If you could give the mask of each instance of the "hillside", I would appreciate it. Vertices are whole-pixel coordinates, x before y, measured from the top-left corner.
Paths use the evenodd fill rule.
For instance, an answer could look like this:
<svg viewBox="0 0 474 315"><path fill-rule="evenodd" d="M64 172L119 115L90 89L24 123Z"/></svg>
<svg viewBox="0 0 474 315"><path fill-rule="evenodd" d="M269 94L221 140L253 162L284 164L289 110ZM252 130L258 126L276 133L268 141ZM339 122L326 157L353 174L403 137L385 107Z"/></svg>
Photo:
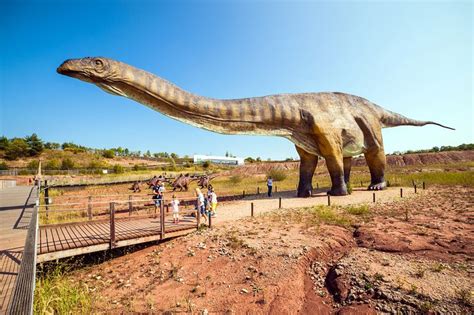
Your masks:
<svg viewBox="0 0 474 315"><path fill-rule="evenodd" d="M469 150L465 151L453 151L430 153L421 153L398 155L387 155L387 163L389 167L421 166L441 164L449 164L461 162L474 162L474 150ZM297 170L299 167L299 161L293 161L291 162L269 162L248 164L239 168L229 171L228 174L236 175L253 174L266 174L270 169L291 170ZM364 157L359 157L354 159L353 160L353 166L367 166ZM319 161L318 168L325 166L325 162L324 159Z"/></svg>

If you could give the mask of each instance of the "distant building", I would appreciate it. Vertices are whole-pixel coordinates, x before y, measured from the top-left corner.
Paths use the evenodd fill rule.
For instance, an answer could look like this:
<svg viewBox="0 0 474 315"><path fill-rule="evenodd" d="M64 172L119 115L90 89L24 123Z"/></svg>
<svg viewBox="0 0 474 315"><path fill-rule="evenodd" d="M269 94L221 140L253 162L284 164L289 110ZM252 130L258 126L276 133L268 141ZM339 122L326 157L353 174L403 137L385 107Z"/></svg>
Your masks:
<svg viewBox="0 0 474 315"><path fill-rule="evenodd" d="M214 164L233 165L244 165L244 158L236 157L215 156L201 155L194 155L193 158L194 164L201 164L205 162L206 161L208 161Z"/></svg>

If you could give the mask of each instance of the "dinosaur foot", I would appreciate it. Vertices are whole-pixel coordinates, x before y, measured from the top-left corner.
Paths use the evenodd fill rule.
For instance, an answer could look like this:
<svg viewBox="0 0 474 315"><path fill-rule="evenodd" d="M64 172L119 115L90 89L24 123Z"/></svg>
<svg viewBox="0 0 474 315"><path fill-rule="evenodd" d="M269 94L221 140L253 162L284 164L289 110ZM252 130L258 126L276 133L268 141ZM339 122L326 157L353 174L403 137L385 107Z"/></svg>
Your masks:
<svg viewBox="0 0 474 315"><path fill-rule="evenodd" d="M348 195L347 189L345 185L344 186L338 187L334 187L329 191L327 193L328 195L335 196L341 196Z"/></svg>
<svg viewBox="0 0 474 315"><path fill-rule="evenodd" d="M368 186L368 190L382 190L386 188L387 186L386 182L384 180L383 182L374 184L371 184Z"/></svg>
<svg viewBox="0 0 474 315"><path fill-rule="evenodd" d="M297 195L297 197L302 198L306 198L311 197L312 193L312 191L308 189L304 189L306 190L298 190Z"/></svg>

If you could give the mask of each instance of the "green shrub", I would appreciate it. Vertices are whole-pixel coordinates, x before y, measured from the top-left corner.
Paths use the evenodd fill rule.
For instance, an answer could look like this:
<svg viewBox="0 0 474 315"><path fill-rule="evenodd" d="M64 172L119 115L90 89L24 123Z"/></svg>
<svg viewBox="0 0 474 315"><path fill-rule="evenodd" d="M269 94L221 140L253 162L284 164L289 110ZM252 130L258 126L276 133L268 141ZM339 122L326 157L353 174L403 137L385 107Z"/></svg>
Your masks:
<svg viewBox="0 0 474 315"><path fill-rule="evenodd" d="M272 169L266 173L267 177L271 177L273 180L274 181L282 181L286 179L287 177L287 175L285 171L277 169Z"/></svg>
<svg viewBox="0 0 474 315"><path fill-rule="evenodd" d="M8 170L8 164L7 166L6 162L1 162L0 165L0 170Z"/></svg>
<svg viewBox="0 0 474 315"><path fill-rule="evenodd" d="M6 159L11 160L15 160L21 157L25 157L28 156L29 150L29 148L27 142L23 139L19 138L15 138L10 141L7 146L5 151L5 155Z"/></svg>
<svg viewBox="0 0 474 315"><path fill-rule="evenodd" d="M205 169L209 168L211 164L212 163L208 161L204 161L202 164L202 167Z"/></svg>
<svg viewBox="0 0 474 315"><path fill-rule="evenodd" d="M63 158L61 164L61 168L62 170L66 170L73 169L75 165L73 160L69 158Z"/></svg>
<svg viewBox="0 0 474 315"><path fill-rule="evenodd" d="M60 161L57 159L50 159L52 160L48 160L45 165L44 168L48 170L57 170L61 169L61 161Z"/></svg>
<svg viewBox="0 0 474 315"><path fill-rule="evenodd" d="M232 184L237 184L241 182L243 178L241 177L243 176L238 175L234 175L229 178L229 182Z"/></svg>
<svg viewBox="0 0 474 315"><path fill-rule="evenodd" d="M38 169L39 163L39 161L37 160L33 160L31 161L27 164L27 168L31 170L35 170Z"/></svg>
<svg viewBox="0 0 474 315"><path fill-rule="evenodd" d="M99 160L91 160L87 166L88 169L103 169L107 167L107 163L104 162Z"/></svg>
<svg viewBox="0 0 474 315"><path fill-rule="evenodd" d="M102 154L103 156L104 157L110 159L114 158L115 154L116 153L112 150L104 150Z"/></svg>
<svg viewBox="0 0 474 315"><path fill-rule="evenodd" d="M115 173L119 174L124 173L124 167L122 165L116 164L113 167L114 174Z"/></svg>

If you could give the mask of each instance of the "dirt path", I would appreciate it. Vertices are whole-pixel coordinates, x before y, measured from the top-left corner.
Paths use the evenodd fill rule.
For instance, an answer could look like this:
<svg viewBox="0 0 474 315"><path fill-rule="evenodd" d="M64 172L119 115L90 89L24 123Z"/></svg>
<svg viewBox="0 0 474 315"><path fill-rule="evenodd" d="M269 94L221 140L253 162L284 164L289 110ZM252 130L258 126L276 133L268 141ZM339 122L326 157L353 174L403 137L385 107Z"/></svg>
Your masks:
<svg viewBox="0 0 474 315"><path fill-rule="evenodd" d="M282 208L293 208L308 207L318 205L327 205L328 201L326 190L321 189L313 194L312 198L299 198L295 197L295 192L289 192L277 193L269 198L263 193L258 196L249 196L242 200L219 203L217 210L217 216L212 220L213 224L221 224L230 220L236 220L250 216L251 210L251 203L254 202L254 215L257 215L278 209L279 205L279 198L282 197ZM338 205L343 206L367 203L373 204L373 193L376 195L376 203L381 204L397 200L400 200L400 187L392 187L385 190L374 192L359 188L354 189L351 195L346 196L330 197L331 205ZM409 187L403 187L403 199L413 198L415 194L413 188ZM424 194L423 190L417 189L418 195Z"/></svg>

